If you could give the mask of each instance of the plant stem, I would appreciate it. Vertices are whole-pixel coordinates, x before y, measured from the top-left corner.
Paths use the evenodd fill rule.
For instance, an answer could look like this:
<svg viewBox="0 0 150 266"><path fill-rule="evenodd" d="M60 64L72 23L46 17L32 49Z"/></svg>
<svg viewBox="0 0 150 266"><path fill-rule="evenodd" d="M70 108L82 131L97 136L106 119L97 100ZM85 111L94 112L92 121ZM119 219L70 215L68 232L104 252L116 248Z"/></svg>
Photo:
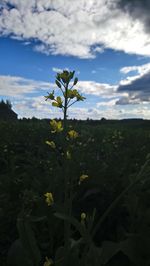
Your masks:
<svg viewBox="0 0 150 266"><path fill-rule="evenodd" d="M65 97L64 110L64 135L66 135L67 120L67 100L68 88L68 84L66 84L65 89Z"/></svg>
<svg viewBox="0 0 150 266"><path fill-rule="evenodd" d="M67 160L66 156L67 150L66 136L67 130L67 102L68 100L67 95L68 89L68 85L67 83L65 87L65 91L64 98L65 96L64 111L64 145L64 163L63 167L64 177L64 193L65 191L64 198L64 207L65 213L68 213L68 181L67 164ZM66 264L67 253L68 255L68 249L70 234L70 223L68 221L64 221L64 241L65 255L64 253L65 262Z"/></svg>

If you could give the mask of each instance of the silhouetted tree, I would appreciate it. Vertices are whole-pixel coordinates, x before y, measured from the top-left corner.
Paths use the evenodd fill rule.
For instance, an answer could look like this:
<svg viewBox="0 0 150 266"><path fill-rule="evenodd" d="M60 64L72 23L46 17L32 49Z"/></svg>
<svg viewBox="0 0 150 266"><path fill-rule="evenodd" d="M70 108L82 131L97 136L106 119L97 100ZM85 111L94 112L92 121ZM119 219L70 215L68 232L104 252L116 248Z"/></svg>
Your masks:
<svg viewBox="0 0 150 266"><path fill-rule="evenodd" d="M0 102L0 119L6 120L11 119L17 119L17 115L12 109L12 105L10 101L8 100L6 100L6 102L2 99Z"/></svg>

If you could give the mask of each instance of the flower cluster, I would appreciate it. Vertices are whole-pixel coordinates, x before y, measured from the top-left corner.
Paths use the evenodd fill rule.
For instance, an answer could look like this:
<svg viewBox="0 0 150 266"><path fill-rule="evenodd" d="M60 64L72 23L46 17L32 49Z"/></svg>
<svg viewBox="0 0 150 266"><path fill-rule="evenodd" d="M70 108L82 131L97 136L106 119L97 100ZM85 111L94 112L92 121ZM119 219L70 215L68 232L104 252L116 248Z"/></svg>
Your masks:
<svg viewBox="0 0 150 266"><path fill-rule="evenodd" d="M53 196L51 192L48 192L44 194L44 195L46 199L45 200L48 206L49 206L53 205L54 201Z"/></svg>
<svg viewBox="0 0 150 266"><path fill-rule="evenodd" d="M62 95L62 97L59 96L55 97L54 89L52 92L50 92L46 97L45 95L46 100L51 100L52 106L57 107L62 109L65 114L65 109L68 108L76 102L78 101L82 101L86 98L80 94L77 90L73 88L77 83L78 82L78 78L77 77L74 78L74 77L75 71L70 72L66 70L65 70L61 73L57 73L55 82L57 86L61 91ZM73 78L75 79L74 80L72 85L69 89L69 83ZM67 102L66 100L67 98Z"/></svg>
<svg viewBox="0 0 150 266"><path fill-rule="evenodd" d="M53 262L51 258L50 260L47 256L45 259L47 260L45 261L43 266L49 266L53 265Z"/></svg>
<svg viewBox="0 0 150 266"><path fill-rule="evenodd" d="M79 135L78 132L77 132L74 130L70 130L68 133L69 138L72 139L76 139L78 136Z"/></svg>
<svg viewBox="0 0 150 266"><path fill-rule="evenodd" d="M62 122L60 121L57 122L57 121L53 119L53 120L50 121L50 125L52 130L50 131L53 133L58 133L62 131L63 131Z"/></svg>
<svg viewBox="0 0 150 266"><path fill-rule="evenodd" d="M47 146L48 145L53 149L57 148L56 147L55 142L53 141L46 141Z"/></svg>
<svg viewBox="0 0 150 266"><path fill-rule="evenodd" d="M89 178L89 176L84 174L80 176L78 184L80 185L82 182Z"/></svg>

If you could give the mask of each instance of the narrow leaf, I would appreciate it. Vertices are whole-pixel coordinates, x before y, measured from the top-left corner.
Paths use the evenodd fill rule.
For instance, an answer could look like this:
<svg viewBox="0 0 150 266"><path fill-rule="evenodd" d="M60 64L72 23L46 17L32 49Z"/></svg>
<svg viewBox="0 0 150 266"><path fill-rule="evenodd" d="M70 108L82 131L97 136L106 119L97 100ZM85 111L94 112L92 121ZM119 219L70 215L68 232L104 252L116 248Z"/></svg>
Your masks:
<svg viewBox="0 0 150 266"><path fill-rule="evenodd" d="M73 86L74 85L76 85L78 81L78 80L77 76L74 80Z"/></svg>
<svg viewBox="0 0 150 266"><path fill-rule="evenodd" d="M55 82L58 87L61 88L61 85L59 81L57 79Z"/></svg>

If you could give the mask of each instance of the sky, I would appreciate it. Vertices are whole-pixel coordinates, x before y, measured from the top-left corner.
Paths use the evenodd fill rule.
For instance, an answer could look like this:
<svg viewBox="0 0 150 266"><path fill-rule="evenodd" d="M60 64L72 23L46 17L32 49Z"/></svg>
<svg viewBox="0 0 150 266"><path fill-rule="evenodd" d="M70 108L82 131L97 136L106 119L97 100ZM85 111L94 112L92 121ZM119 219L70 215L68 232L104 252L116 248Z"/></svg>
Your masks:
<svg viewBox="0 0 150 266"><path fill-rule="evenodd" d="M0 0L0 100L10 100L13 106L13 110L17 113L19 118L30 118L34 117L41 118L58 118L63 116L60 108L52 107L50 102L46 101L44 96L54 89L58 95L59 92L55 85L55 79L57 72L61 72L65 69L69 71L75 70L75 76L78 76L79 81L76 87L86 100L70 107L68 114L69 118L84 119L100 119L104 117L107 119L114 119L137 118L150 119L150 12L150 0L144 0L46 0Z"/></svg>

